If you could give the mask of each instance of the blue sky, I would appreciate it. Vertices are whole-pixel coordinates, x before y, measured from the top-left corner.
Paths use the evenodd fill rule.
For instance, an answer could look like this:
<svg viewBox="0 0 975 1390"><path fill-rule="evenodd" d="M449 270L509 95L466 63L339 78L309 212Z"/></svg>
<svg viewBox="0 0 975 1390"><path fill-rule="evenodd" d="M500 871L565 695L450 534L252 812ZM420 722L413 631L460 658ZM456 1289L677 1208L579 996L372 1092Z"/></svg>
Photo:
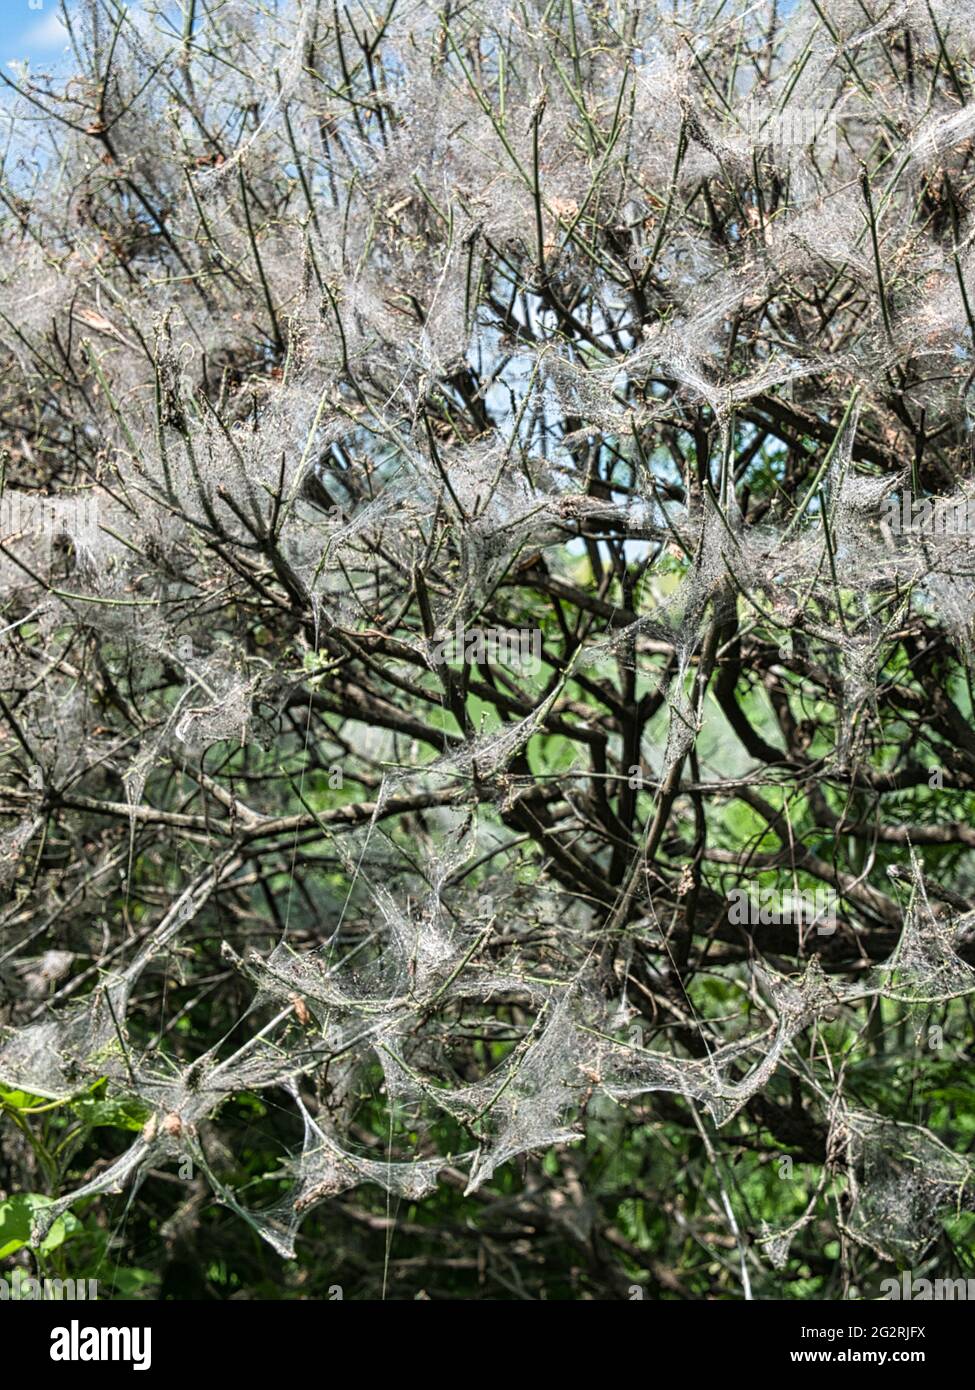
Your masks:
<svg viewBox="0 0 975 1390"><path fill-rule="evenodd" d="M0 62L6 70L11 61L29 59L35 68L48 64L59 57L66 43L65 31L59 21L60 5L57 0L44 0L41 8L32 8L28 0L0 0Z"/></svg>

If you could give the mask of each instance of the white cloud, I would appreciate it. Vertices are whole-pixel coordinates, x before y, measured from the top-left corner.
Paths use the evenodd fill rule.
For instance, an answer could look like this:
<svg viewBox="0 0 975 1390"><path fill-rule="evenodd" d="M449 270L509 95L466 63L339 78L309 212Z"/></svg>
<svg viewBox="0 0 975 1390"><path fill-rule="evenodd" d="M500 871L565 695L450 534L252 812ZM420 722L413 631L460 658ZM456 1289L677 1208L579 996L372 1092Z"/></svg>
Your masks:
<svg viewBox="0 0 975 1390"><path fill-rule="evenodd" d="M68 32L61 19L59 11L53 10L31 28L18 40L18 44L29 50L55 47L67 42Z"/></svg>

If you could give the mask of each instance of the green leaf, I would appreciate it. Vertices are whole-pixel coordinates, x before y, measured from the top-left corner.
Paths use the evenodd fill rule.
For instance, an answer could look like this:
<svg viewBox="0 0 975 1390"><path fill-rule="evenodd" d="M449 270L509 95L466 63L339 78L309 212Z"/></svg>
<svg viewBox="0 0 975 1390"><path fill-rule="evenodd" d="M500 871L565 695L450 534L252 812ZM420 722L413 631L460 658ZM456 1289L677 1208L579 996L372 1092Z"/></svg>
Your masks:
<svg viewBox="0 0 975 1390"><path fill-rule="evenodd" d="M23 1090L13 1089L0 1085L0 1102L7 1107L19 1111L28 1110L40 1105L50 1104L50 1101Z"/></svg>
<svg viewBox="0 0 975 1390"><path fill-rule="evenodd" d="M120 1267L114 1273L113 1279L115 1293L124 1298L135 1297L148 1288L159 1283L159 1275L149 1270L136 1267Z"/></svg>
<svg viewBox="0 0 975 1390"><path fill-rule="evenodd" d="M108 1127L137 1132L142 1129L149 1117L150 1111L137 1100L92 1098L86 1097L72 1102L72 1108L81 1120L90 1127Z"/></svg>
<svg viewBox="0 0 975 1390"><path fill-rule="evenodd" d="M34 1217L39 1210L51 1204L52 1199L40 1194L19 1194L0 1204L0 1258L4 1258L27 1246L31 1246L31 1228ZM67 1239L82 1229L81 1224L73 1215L67 1213L56 1220L48 1234L37 1248L41 1254L47 1254L58 1248Z"/></svg>

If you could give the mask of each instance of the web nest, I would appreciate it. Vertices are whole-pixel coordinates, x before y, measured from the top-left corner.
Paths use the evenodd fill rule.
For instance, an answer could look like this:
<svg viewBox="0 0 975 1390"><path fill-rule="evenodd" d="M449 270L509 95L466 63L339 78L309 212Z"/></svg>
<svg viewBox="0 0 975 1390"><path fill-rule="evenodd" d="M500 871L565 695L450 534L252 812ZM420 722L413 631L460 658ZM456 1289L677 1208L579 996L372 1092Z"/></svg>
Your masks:
<svg viewBox="0 0 975 1390"><path fill-rule="evenodd" d="M80 1199L137 1187L151 1170L188 1159L220 1200L290 1258L301 1222L323 1202L367 1183L414 1203L448 1182L474 1195L509 1161L584 1139L596 1120L672 1096L709 1137L766 1097L791 1142L784 1088L801 1090L824 1176L798 1221L762 1237L776 1267L835 1177L842 1231L884 1259L921 1259L950 1215L971 1208L971 1163L926 1129L847 1103L842 1068L810 1041L951 1007L974 991L969 899L939 883L922 847L971 847L964 825L882 819L878 798L923 786L934 761L968 794L975 781L959 690L971 694L975 529L943 523L972 509L970 238L962 195L975 121L951 83L972 36L941 4L896 4L874 23L857 3L771 15L770 6L688 7L641 9L629 59L595 7L565 44L580 92L533 83L549 40L501 5L469 5L447 34L420 9L394 7L347 95L323 113L320 90L345 91L345 54L313 34L315 6L298 6L275 28L249 3L224 7L213 49L260 55L260 103L235 65L170 52L150 25L119 30L128 72L107 83L96 122L81 83L64 87L63 179L38 152L36 191L2 233L13 255L0 287L14 451L2 485L3 798L0 1085L66 1104L104 1082L145 1117L126 1151L37 1213L35 1241ZM836 940L728 927L720 872L829 882L843 903ZM236 1097L274 1093L299 1134L252 1203L213 1138ZM157 150L168 84L184 83L187 63L215 130L227 111L259 109L235 150L218 150L183 112ZM158 996L205 986L218 977L221 1026L182 1036ZM896 71L905 34L930 91L925 113ZM167 209L147 218L119 202L122 172ZM511 44L524 60L472 72L465 55ZM733 799L761 821L730 832L719 815Z"/></svg>

